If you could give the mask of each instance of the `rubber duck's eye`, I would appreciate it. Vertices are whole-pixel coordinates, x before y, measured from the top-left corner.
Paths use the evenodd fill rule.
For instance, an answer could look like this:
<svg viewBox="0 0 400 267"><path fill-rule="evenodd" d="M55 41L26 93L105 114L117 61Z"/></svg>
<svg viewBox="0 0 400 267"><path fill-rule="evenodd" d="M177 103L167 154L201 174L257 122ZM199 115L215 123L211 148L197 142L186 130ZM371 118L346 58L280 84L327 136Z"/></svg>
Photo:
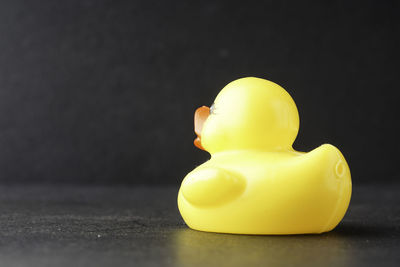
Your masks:
<svg viewBox="0 0 400 267"><path fill-rule="evenodd" d="M210 114L215 114L215 103L213 103L210 108Z"/></svg>

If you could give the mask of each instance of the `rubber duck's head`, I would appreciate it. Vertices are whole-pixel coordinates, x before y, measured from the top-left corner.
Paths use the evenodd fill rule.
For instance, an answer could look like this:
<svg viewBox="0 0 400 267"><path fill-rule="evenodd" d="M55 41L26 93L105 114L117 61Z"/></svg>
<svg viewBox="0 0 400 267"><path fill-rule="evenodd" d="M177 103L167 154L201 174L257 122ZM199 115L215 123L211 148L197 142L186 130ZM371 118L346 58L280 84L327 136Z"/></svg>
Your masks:
<svg viewBox="0 0 400 267"><path fill-rule="evenodd" d="M216 98L213 105L209 108L204 106L196 110L195 117L195 131L198 136L194 143L198 147L212 153L223 151L232 150L254 149L261 150L274 150L291 149L298 132L299 126L299 117L296 105L290 95L280 86L270 81L258 78L249 77L236 80L230 83L222 89Z"/></svg>

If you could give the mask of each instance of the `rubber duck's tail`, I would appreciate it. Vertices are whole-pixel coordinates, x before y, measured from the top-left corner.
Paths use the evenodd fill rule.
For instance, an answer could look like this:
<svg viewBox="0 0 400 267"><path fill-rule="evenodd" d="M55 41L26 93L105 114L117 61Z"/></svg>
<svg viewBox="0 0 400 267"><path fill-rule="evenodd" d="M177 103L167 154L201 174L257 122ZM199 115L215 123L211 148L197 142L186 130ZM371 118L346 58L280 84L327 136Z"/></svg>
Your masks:
<svg viewBox="0 0 400 267"><path fill-rule="evenodd" d="M312 156L311 154L319 154L320 158L326 162L328 162L328 166L324 166L330 170L331 170L339 185L338 191L338 195L336 205L333 210L331 217L323 228L321 232L326 232L331 230L336 227L338 223L342 220L347 210L351 197L352 187L350 170L348 165L345 159L340 150L329 144L325 144L308 153Z"/></svg>

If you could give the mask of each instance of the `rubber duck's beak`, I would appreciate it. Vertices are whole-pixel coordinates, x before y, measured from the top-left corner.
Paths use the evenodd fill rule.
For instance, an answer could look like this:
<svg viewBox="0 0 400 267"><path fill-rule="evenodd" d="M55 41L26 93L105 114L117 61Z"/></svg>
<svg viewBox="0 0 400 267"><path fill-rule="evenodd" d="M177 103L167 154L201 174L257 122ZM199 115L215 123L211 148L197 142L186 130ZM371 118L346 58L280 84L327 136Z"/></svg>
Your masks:
<svg viewBox="0 0 400 267"><path fill-rule="evenodd" d="M194 145L199 148L203 150L205 150L201 143L201 133L203 126L204 123L208 117L210 113L210 108L206 106L202 106L195 111L194 120L194 130L197 136L197 137L194 141Z"/></svg>

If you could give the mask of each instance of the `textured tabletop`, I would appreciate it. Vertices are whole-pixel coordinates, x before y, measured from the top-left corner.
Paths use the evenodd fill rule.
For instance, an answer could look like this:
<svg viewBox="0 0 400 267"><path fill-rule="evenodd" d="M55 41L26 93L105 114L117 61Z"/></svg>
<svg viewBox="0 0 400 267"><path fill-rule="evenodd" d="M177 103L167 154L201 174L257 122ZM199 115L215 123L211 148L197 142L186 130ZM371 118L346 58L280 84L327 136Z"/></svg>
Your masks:
<svg viewBox="0 0 400 267"><path fill-rule="evenodd" d="M0 186L0 266L198 266L252 266L269 264L275 266L311 266L398 266L400 259L400 206L399 185L390 185L384 186L372 185L354 186L353 196L349 210L341 224L332 232L320 235L276 236L246 236L198 232L188 229L182 220L176 206L177 187L148 187L32 186Z"/></svg>

